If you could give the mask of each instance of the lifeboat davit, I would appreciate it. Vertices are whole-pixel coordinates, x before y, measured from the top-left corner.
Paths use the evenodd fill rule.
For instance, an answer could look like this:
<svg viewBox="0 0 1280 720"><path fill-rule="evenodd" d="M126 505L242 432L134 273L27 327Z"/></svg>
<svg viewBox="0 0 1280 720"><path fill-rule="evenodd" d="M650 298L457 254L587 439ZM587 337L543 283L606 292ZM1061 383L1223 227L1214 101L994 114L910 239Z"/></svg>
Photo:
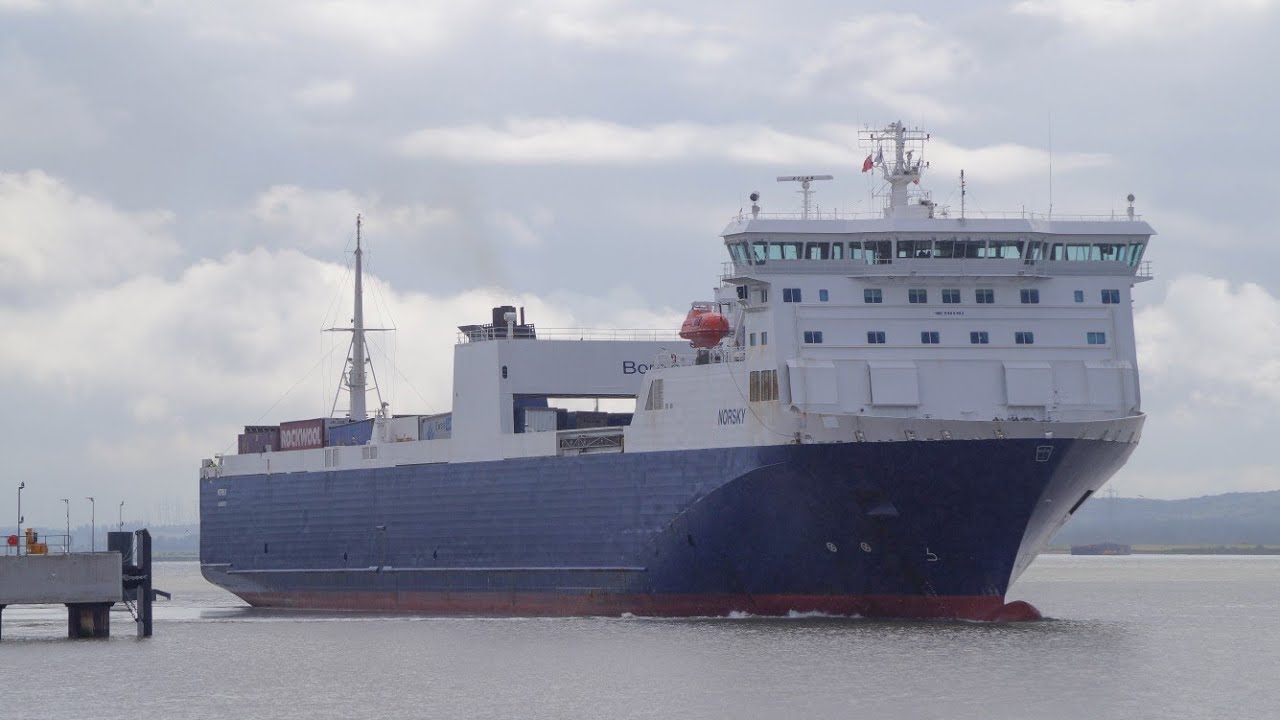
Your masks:
<svg viewBox="0 0 1280 720"><path fill-rule="evenodd" d="M725 316L716 311L716 307L713 303L703 302L695 302L692 306L682 325L679 336L689 341L696 348L712 348L718 345L729 332L729 321Z"/></svg>

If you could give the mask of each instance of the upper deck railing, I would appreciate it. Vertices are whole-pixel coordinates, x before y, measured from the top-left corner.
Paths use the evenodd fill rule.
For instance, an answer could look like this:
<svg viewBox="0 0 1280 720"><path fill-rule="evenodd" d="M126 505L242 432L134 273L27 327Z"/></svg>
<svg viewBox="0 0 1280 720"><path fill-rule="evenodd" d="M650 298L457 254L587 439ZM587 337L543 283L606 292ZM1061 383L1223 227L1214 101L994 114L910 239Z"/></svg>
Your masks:
<svg viewBox="0 0 1280 720"><path fill-rule="evenodd" d="M621 328L617 329L601 328L550 328L536 327L532 337L517 334L515 339L527 339L571 341L662 341L685 342L679 338L676 332L668 329L649 329ZM457 344L508 338L507 327L482 327L457 334Z"/></svg>
<svg viewBox="0 0 1280 720"><path fill-rule="evenodd" d="M1105 214L1083 214L1043 213L1025 210L1016 211L966 211L963 219L970 220L993 219L1016 219L1042 221L1117 221L1142 220L1142 215L1136 214L1131 217L1124 212ZM754 218L774 220L836 220L881 219L885 218L883 211L846 211L817 209L810 211L807 217L802 213L758 213ZM962 219L956 214L952 214L950 210L942 209L934 211L933 219L944 219L957 220ZM731 221L740 222L753 219L753 215L748 212L740 212L730 218Z"/></svg>

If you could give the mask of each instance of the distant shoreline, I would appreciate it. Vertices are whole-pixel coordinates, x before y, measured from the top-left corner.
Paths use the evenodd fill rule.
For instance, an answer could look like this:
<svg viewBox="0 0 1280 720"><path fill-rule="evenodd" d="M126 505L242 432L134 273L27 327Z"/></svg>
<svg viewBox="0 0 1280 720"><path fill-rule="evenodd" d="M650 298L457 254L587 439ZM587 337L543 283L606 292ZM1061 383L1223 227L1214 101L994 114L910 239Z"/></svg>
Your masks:
<svg viewBox="0 0 1280 720"><path fill-rule="evenodd" d="M1280 555L1280 546L1272 545L1131 545L1131 554L1160 555ZM1043 554L1070 554L1070 546L1054 546L1045 550Z"/></svg>

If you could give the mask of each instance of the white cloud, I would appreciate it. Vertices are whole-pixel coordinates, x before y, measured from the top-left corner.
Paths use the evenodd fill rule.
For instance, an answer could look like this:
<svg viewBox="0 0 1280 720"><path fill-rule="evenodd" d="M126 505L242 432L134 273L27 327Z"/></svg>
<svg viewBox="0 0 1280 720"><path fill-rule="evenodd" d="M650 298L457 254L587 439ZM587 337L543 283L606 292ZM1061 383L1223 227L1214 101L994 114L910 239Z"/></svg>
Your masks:
<svg viewBox="0 0 1280 720"><path fill-rule="evenodd" d="M44 292L81 293L126 277L157 271L179 251L171 232L172 213L157 210L134 212L119 210L98 199L78 193L58 179L39 171L20 173L0 173L0 293Z"/></svg>
<svg viewBox="0 0 1280 720"><path fill-rule="evenodd" d="M976 67L976 57L967 45L915 14L878 13L841 23L831 28L815 48L804 50L804 58L792 83L791 91L805 95L837 93L863 95L909 117L927 116L936 120L955 115L953 108L938 99L949 84Z"/></svg>
<svg viewBox="0 0 1280 720"><path fill-rule="evenodd" d="M273 230L275 238L300 247L334 248L334 237L354 236L355 214L363 213L378 237L420 238L432 228L457 222L458 217L453 209L429 206L422 203L399 205L386 203L375 193L359 195L349 190L314 190L292 185L276 185L261 193L256 199L251 213L256 220Z"/></svg>
<svg viewBox="0 0 1280 720"><path fill-rule="evenodd" d="M549 163L595 164L639 164L674 163L712 158L740 163L780 163L853 157L849 152L833 142L790 134L759 125L708 126L689 123L673 123L636 127L592 119L556 118L511 118L501 127L473 125L422 129L399 140L398 151L410 156L440 157L473 162L528 164Z"/></svg>
<svg viewBox="0 0 1280 720"><path fill-rule="evenodd" d="M995 179L998 183L1047 176L1050 158L1047 150L1009 143L1004 143L974 148L965 148L935 137L927 147L927 157L931 164L932 175L950 177L956 175L960 169L965 169L971 178ZM1107 153L1089 152L1068 152L1056 151L1052 158L1055 173L1065 173L1104 166L1112 161Z"/></svg>
<svg viewBox="0 0 1280 720"><path fill-rule="evenodd" d="M1139 310L1135 318L1138 335L1139 358L1146 385L1153 392L1179 396L1183 399L1177 403L1191 422L1200 423L1204 420L1198 408L1234 409L1273 418L1280 400L1280 355L1276 338L1280 336L1280 299L1253 282L1234 285L1227 280L1197 275L1184 275L1171 280L1164 302Z"/></svg>
<svg viewBox="0 0 1280 720"><path fill-rule="evenodd" d="M1050 18L1073 30L1077 30L1106 41L1131 42L1136 39L1165 39L1220 31L1221 26L1234 22L1248 22L1263 16L1275 6L1275 0L1218 0L1208 3L1197 0L1023 0L1012 5L1012 11L1017 14Z"/></svg>
<svg viewBox="0 0 1280 720"><path fill-rule="evenodd" d="M350 81L338 79L336 80L315 80L298 89L294 94L295 100L303 105L313 107L323 107L340 106L349 103L354 95L354 87Z"/></svg>
<svg viewBox="0 0 1280 720"><path fill-rule="evenodd" d="M644 8L632 10L617 2L583 2L572 0L545 0L526 5L511 16L518 26L534 28L555 42L592 49L635 52L661 58L674 57L693 61L696 65L713 66L723 65L736 55L741 35L722 24L702 23L692 18L690 13L679 16Z"/></svg>

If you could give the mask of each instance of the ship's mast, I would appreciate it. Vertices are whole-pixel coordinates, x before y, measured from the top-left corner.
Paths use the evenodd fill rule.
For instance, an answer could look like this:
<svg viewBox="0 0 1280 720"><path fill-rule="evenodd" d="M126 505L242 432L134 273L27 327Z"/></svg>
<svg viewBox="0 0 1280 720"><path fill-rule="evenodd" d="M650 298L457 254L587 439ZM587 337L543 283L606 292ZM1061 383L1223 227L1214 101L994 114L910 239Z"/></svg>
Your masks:
<svg viewBox="0 0 1280 720"><path fill-rule="evenodd" d="M885 180L889 185L888 201L885 211L886 217L911 216L924 212L927 216L930 205L925 203L916 208L908 208L911 195L910 186L919 183L924 169L929 168L924 159L924 145L931 137L919 129L907 129L900 120L881 130L860 130L860 138L864 146L874 150L873 156L869 156L867 170L872 166L879 167ZM886 143L892 145L892 161L885 161L883 150Z"/></svg>
<svg viewBox="0 0 1280 720"><path fill-rule="evenodd" d="M362 217L358 214L356 220L356 235L353 320L351 355L351 362L347 383L350 394L350 404L349 415L352 422L364 421L367 417L366 402L366 377L365 373L366 355L362 289L362 256L361 235Z"/></svg>

